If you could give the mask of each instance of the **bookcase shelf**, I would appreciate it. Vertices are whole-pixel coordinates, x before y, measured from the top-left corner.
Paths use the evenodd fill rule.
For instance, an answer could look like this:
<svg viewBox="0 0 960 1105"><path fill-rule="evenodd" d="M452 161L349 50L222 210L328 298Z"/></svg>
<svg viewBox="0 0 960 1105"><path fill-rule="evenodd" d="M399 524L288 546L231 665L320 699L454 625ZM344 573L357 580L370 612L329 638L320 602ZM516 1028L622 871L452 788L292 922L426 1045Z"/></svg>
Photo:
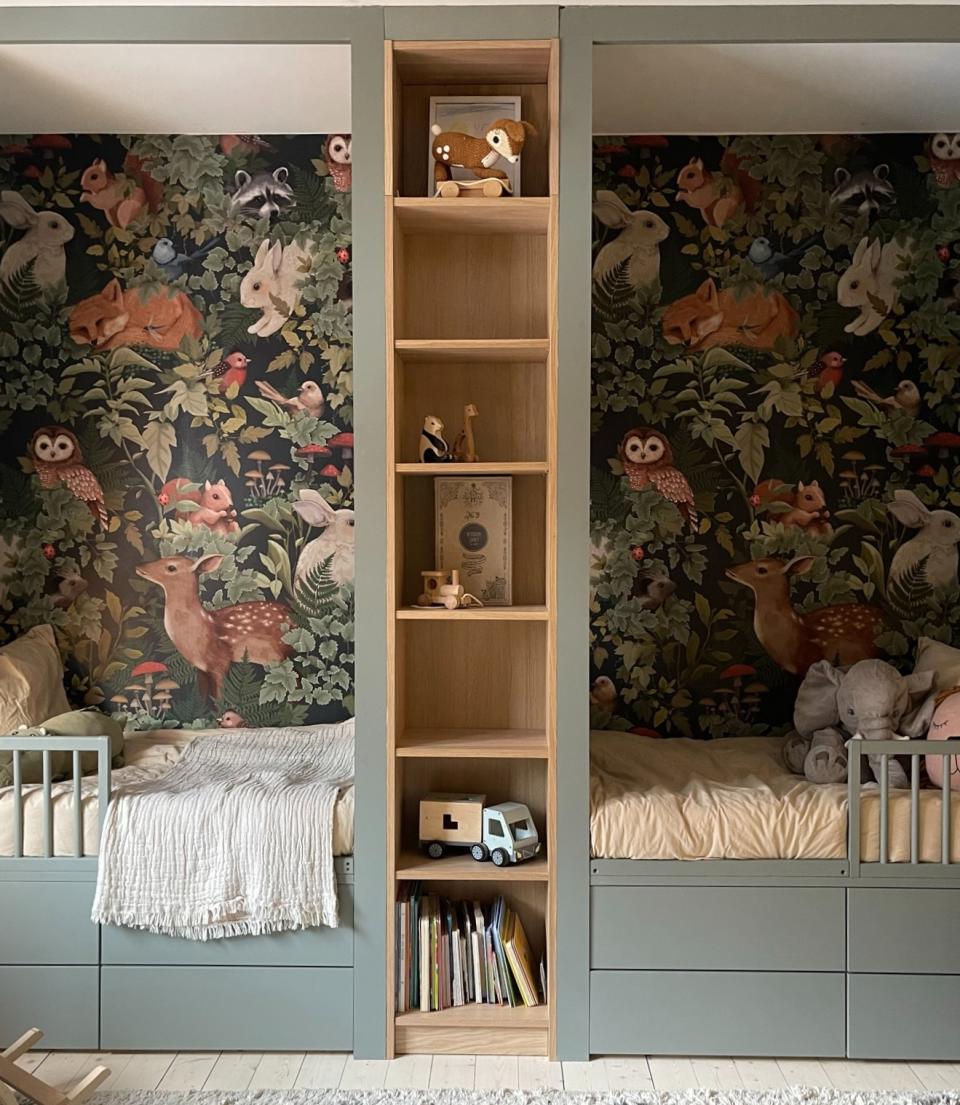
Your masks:
<svg viewBox="0 0 960 1105"><path fill-rule="evenodd" d="M387 222L387 413L388 891L393 900L401 883L423 881L425 893L492 904L500 893L521 922L537 964L544 958L548 987L556 974L554 861L556 776L556 489L557 297L555 253L558 213L558 42L552 41L391 42L387 44L385 187ZM435 478L510 476L512 493L511 571L513 605L455 610L413 605L422 588L421 572L435 567ZM520 96L520 114L537 128L521 155L521 196L497 198L436 199L428 159L431 95ZM471 1005L437 1012L395 1014L395 917L388 918L388 1053L552 1054L556 1047L554 1004L525 1008ZM541 855L517 866L475 862L466 850L432 861L418 850L419 799L433 791L484 794L488 803L514 800L527 804L542 841ZM467 403L475 406L476 463L419 464L419 438L427 414L441 419L448 443L458 437Z"/></svg>

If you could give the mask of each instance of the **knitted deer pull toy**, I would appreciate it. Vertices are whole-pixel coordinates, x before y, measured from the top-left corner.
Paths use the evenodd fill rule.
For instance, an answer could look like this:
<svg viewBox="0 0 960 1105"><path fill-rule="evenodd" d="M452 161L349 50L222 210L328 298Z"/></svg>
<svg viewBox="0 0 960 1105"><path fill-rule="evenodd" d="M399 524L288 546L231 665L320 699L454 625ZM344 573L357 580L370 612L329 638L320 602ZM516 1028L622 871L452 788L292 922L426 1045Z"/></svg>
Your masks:
<svg viewBox="0 0 960 1105"><path fill-rule="evenodd" d="M436 123L431 127L432 139L431 151L435 162L434 173L439 195L457 194L453 189L444 187L445 183L452 181L452 167L465 168L481 181L494 183L490 188L484 183L483 195L497 195L511 190L507 173L495 167L501 157L511 163L516 163L521 155L526 138L537 134L532 124L523 120L497 119L491 125L481 139L461 132L443 132ZM468 187L475 182L459 181L456 185Z"/></svg>

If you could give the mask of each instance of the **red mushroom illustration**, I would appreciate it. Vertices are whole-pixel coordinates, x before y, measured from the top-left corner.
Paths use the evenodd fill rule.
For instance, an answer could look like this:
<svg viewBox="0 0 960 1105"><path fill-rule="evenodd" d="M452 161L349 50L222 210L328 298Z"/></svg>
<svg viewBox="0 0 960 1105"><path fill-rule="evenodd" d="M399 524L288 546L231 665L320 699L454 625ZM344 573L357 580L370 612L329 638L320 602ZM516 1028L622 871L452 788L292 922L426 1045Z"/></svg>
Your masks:
<svg viewBox="0 0 960 1105"><path fill-rule="evenodd" d="M167 671L166 665L158 661L149 660L140 662L132 670L131 675L134 679L143 678L142 699L143 709L148 714L152 712L154 706L153 695L153 689L156 675L161 675ZM129 691L140 689L136 684L131 684L125 689Z"/></svg>

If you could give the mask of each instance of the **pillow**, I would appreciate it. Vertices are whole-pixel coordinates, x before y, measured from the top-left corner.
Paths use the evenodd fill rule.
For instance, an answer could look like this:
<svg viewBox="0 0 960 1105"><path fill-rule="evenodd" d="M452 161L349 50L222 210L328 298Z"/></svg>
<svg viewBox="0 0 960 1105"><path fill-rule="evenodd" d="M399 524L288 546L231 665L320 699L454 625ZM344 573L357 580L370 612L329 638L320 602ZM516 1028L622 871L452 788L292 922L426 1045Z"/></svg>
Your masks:
<svg viewBox="0 0 960 1105"><path fill-rule="evenodd" d="M17 734L24 737L45 735L57 737L110 736L112 767L123 766L124 727L114 719L93 708L69 711L45 721L43 725L22 730ZM20 757L22 783L42 783L42 752L26 751ZM52 751L51 756L51 776L54 781L72 776L72 752ZM12 753L0 753L0 787L12 784ZM81 753L81 774L97 773L98 759L96 752Z"/></svg>
<svg viewBox="0 0 960 1105"><path fill-rule="evenodd" d="M11 643L0 648L0 734L10 735L22 726L37 726L49 718L68 712L70 708L64 689L64 670L51 625L42 625L33 628Z"/></svg>
<svg viewBox="0 0 960 1105"><path fill-rule="evenodd" d="M960 650L928 637L921 637L918 641L915 671L934 671L934 690L941 691L960 685Z"/></svg>

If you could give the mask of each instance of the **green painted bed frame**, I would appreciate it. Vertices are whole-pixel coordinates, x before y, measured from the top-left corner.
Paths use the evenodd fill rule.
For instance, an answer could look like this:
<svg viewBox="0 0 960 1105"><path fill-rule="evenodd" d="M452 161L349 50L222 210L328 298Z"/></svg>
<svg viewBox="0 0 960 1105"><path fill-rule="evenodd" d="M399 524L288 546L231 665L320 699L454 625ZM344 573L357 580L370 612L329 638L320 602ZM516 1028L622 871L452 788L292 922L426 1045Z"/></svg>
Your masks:
<svg viewBox="0 0 960 1105"><path fill-rule="evenodd" d="M346 43L352 47L355 369L358 526L356 851L351 994L336 1006L341 1024L351 1008L353 1052L368 1059L383 1056L386 1036L384 977L386 916L386 720L385 579L381 551L386 546L384 357L383 42L386 38L428 39L561 38L561 114L559 278L559 431L565 444L558 463L558 830L558 976L553 982L560 1058L580 1059L593 1052L672 1050L695 1054L746 1051L760 1055L790 1039L793 1053L959 1057L960 964L954 942L930 934L960 931L960 881L946 871L881 871L853 863L766 862L639 863L589 860L588 654L586 641L589 460L592 52L595 43L960 42L960 9L949 6L728 7L563 8L548 6L425 8L334 7L6 8L0 26L1 43ZM32 962L39 993L48 986L49 1005L77 1008L97 985L133 1021L151 1000L147 972L124 994L111 990L111 970L148 972L157 966L91 965L97 929L82 925L96 860L0 860L0 934L10 908L19 932L41 931L46 917L76 909L75 951L60 950L57 963ZM310 975L309 998L299 990L292 1000L319 1017L327 1041L339 1040L323 995L344 986L342 976ZM796 941L788 962L805 948L809 970L784 969L755 920L774 917ZM223 971L231 1002L267 967L249 962L201 969ZM819 952L795 921L822 907L833 920ZM637 935L638 950L620 949L591 936L591 913L596 934L608 931L613 920ZM177 963L177 985L201 999L210 977ZM694 897L710 927L684 929ZM226 1046L243 1047L245 1026L239 1013ZM0 968L0 989L6 994L22 964ZM771 1012L784 1018L791 1032L773 1033ZM629 924L632 911L639 911L650 932ZM346 967L315 964L302 971L341 971ZM300 965L281 977L288 984L298 977Z"/></svg>

